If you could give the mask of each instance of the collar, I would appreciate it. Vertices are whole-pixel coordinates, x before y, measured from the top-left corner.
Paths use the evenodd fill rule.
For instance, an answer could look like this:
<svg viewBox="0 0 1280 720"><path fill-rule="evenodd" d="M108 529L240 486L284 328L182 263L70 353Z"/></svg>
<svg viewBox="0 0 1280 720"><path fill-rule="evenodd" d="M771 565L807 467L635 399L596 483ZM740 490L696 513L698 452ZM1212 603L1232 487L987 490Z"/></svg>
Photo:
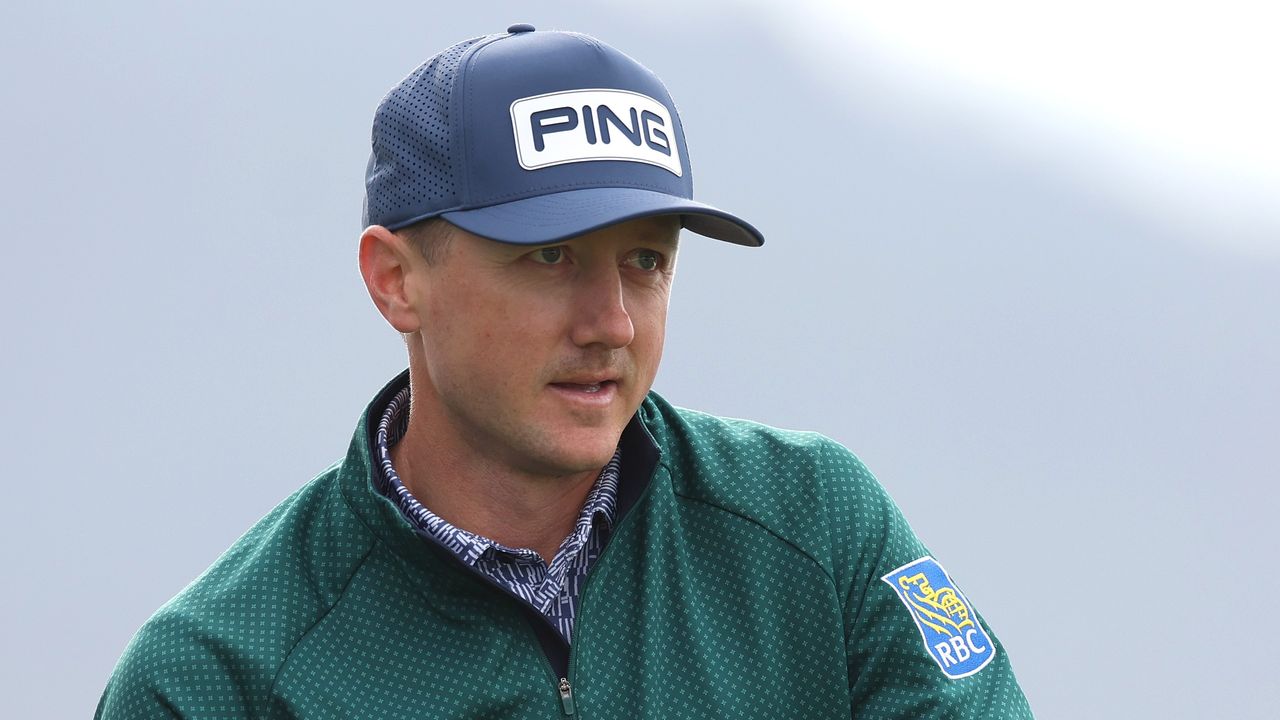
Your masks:
<svg viewBox="0 0 1280 720"><path fill-rule="evenodd" d="M423 583L429 576L436 590L446 590L445 585L454 586L483 582L466 573L441 573L441 563L450 561L452 555L448 550L433 543L425 543L393 502L377 491L374 484L378 475L377 428L380 413L402 389L409 388L409 373L406 369L388 383L369 404L359 421L346 456L337 469L341 493L351 510L379 541L394 553L399 560L429 574L413 573ZM663 453L646 424L645 417L650 414L656 419L660 412L647 400L623 431L619 445L623 460L620 466L614 524L622 521L646 490Z"/></svg>
<svg viewBox="0 0 1280 720"><path fill-rule="evenodd" d="M374 484L376 490L396 503L402 514L427 538L449 548L467 565L473 566L485 555L501 554L520 561L543 563L543 559L533 549L507 546L487 537L456 526L434 513L410 493L401 480L394 466L390 451L405 435L409 426L410 387L400 389L381 412L373 405L369 411L379 417L374 435L374 450L377 463ZM609 462L600 472L585 499L573 529L560 547L580 547L586 543L594 525L598 522L609 531L613 526L622 450L618 448Z"/></svg>

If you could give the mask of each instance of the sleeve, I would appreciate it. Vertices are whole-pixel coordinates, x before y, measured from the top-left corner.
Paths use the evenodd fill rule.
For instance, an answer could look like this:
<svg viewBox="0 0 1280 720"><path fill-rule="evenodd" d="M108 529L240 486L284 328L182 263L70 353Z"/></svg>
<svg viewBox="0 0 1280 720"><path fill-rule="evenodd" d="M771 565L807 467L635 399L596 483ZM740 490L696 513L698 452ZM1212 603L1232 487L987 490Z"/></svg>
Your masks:
<svg viewBox="0 0 1280 720"><path fill-rule="evenodd" d="M234 653L212 633L204 630L189 617L163 609L140 629L121 656L96 709L95 720L140 720L201 719L236 720L253 716L254 697L270 684L271 678L236 661Z"/></svg>
<svg viewBox="0 0 1280 720"><path fill-rule="evenodd" d="M853 716L865 720L916 720L927 718L990 720L1033 718L1030 708L1013 674L1007 653L987 624L945 570L918 539L886 492L858 457L833 442L824 449L824 488L830 521L834 576L843 612L850 701Z"/></svg>

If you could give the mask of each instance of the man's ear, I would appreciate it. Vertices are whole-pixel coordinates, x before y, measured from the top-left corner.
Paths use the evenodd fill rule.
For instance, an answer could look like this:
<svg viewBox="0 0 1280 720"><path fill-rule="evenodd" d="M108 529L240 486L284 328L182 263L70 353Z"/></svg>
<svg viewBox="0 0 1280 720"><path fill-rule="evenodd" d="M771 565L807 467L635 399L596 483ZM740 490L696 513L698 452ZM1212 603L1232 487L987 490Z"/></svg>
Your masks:
<svg viewBox="0 0 1280 720"><path fill-rule="evenodd" d="M375 305L389 324L402 334L415 332L422 326L414 302L411 281L415 264L412 259L416 252L401 238L382 226L374 225L365 229L360 237L359 256L359 266L367 289Z"/></svg>

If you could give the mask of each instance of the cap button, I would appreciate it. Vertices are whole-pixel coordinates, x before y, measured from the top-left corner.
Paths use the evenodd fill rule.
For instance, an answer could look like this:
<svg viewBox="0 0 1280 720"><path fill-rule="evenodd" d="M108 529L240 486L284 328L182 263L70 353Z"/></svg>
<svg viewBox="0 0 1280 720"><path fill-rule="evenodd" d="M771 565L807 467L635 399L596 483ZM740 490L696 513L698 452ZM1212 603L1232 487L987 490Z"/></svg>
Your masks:
<svg viewBox="0 0 1280 720"><path fill-rule="evenodd" d="M507 28L507 33L519 33L532 32L536 29L533 25L525 23L517 23L519 24L514 24Z"/></svg>

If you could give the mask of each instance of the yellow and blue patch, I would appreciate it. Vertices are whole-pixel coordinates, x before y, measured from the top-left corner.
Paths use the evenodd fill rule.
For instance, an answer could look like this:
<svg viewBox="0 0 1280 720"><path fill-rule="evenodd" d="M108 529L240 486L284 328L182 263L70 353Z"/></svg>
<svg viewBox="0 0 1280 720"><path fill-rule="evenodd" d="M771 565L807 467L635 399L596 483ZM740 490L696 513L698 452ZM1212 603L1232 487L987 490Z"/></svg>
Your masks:
<svg viewBox="0 0 1280 720"><path fill-rule="evenodd" d="M976 612L939 563L927 556L900 567L880 578L892 587L909 611L921 634L927 651L948 678L957 679L976 674L995 657L996 647L979 621Z"/></svg>

